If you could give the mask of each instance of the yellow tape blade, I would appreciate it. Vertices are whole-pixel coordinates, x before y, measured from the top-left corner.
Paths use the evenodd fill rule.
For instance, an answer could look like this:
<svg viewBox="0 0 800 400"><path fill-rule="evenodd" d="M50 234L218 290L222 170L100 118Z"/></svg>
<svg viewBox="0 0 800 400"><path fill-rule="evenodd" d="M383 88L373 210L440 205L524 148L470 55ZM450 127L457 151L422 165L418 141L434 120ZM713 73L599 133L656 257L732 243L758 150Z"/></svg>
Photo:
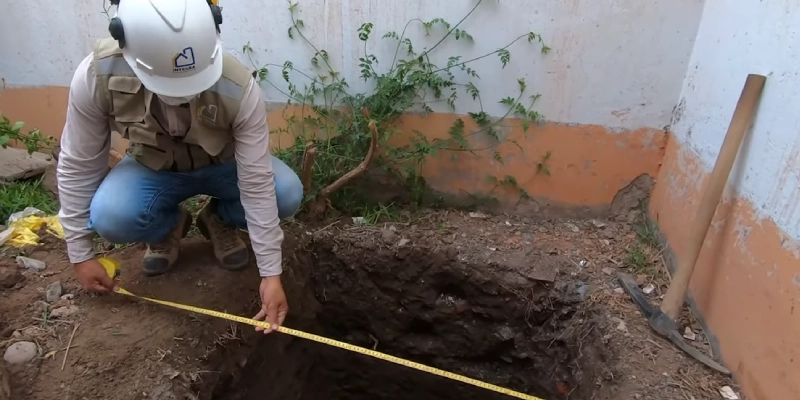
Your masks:
<svg viewBox="0 0 800 400"><path fill-rule="evenodd" d="M524 400L544 400L544 399L518 392L471 378L418 363L376 351L317 335L280 326L277 331L282 333L339 348L403 366L471 385ZM151 298L136 295L118 286L114 292L137 298L162 305L187 311L267 329L271 327L267 322L182 304Z"/></svg>

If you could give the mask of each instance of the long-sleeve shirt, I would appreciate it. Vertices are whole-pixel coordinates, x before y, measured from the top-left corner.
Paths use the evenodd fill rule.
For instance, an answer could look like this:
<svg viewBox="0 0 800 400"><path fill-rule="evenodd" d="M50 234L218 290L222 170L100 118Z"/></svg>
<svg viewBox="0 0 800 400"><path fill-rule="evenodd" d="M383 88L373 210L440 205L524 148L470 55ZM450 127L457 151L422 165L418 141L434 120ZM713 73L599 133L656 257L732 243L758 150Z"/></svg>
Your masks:
<svg viewBox="0 0 800 400"><path fill-rule="evenodd" d="M88 227L89 209L92 198L108 170L108 159L111 143L108 111L100 108L95 101L95 80L93 54L89 54L79 65L73 77L70 87L66 120L62 135L57 174L61 207L59 213L59 218L64 229L70 263L78 263L94 258L93 233ZM233 123L233 132L240 199L245 212L248 230L261 277L280 275L282 271L281 245L284 237L279 222L274 184L274 176L269 149L269 134L266 119L266 112L261 91L255 80L251 79L241 102L240 110ZM160 103L166 117L170 135L177 136L185 135L190 125L191 115L188 109Z"/></svg>

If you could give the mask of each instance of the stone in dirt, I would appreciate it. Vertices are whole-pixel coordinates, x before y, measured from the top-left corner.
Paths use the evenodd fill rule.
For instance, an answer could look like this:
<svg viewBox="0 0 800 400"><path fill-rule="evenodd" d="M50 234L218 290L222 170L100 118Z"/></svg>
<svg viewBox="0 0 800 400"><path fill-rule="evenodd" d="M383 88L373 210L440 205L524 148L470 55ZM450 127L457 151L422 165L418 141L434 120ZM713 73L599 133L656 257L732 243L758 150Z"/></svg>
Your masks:
<svg viewBox="0 0 800 400"><path fill-rule="evenodd" d="M14 287L17 283L21 282L24 278L18 269L14 268L0 267L0 288L6 288L6 289Z"/></svg>
<svg viewBox="0 0 800 400"><path fill-rule="evenodd" d="M393 230L388 229L384 229L381 233L382 239L386 242L394 242L397 235L396 234Z"/></svg>
<svg viewBox="0 0 800 400"><path fill-rule="evenodd" d="M576 225L570 222L564 224L568 229L575 233L579 233L580 231L579 227Z"/></svg>
<svg viewBox="0 0 800 400"><path fill-rule="evenodd" d="M649 174L641 174L627 185L618 191L614 197L610 205L610 213L616 220L621 221L633 222L640 211L640 206L649 196L654 186L655 182Z"/></svg>
<svg viewBox="0 0 800 400"><path fill-rule="evenodd" d="M7 363L14 365L15 364L23 364L28 362L35 358L38 352L38 347L34 342L21 341L12 344L5 350L4 359Z"/></svg>
<svg viewBox="0 0 800 400"><path fill-rule="evenodd" d="M719 391L723 398L729 400L739 400L739 396L736 393L731 387L726 385L720 388Z"/></svg>
<svg viewBox="0 0 800 400"><path fill-rule="evenodd" d="M50 313L50 317L55 318L62 318L71 316L77 314L79 311L79 307L72 305L69 306L61 307L53 309Z"/></svg>
<svg viewBox="0 0 800 400"><path fill-rule="evenodd" d="M46 312L49 308L50 307L48 303L44 301L36 301L34 304L34 309L37 313L41 313Z"/></svg>
<svg viewBox="0 0 800 400"><path fill-rule="evenodd" d="M32 272L41 272L46 268L46 264L42 261L27 257L19 256L15 259L20 267Z"/></svg>
<svg viewBox="0 0 800 400"><path fill-rule="evenodd" d="M58 198L58 189L56 175L56 165L52 164L45 169L44 174L42 180L42 187L46 190L52 195L56 198Z"/></svg>
<svg viewBox="0 0 800 400"><path fill-rule="evenodd" d="M63 293L63 289L60 281L56 281L49 284L47 288L45 293L45 297L48 303L52 303L59 300Z"/></svg>
<svg viewBox="0 0 800 400"><path fill-rule="evenodd" d="M47 167L55 163L53 158L49 155L43 153L35 152L29 156L26 150L18 149L9 147L5 148L0 148L0 181L12 181L29 178L42 175Z"/></svg>

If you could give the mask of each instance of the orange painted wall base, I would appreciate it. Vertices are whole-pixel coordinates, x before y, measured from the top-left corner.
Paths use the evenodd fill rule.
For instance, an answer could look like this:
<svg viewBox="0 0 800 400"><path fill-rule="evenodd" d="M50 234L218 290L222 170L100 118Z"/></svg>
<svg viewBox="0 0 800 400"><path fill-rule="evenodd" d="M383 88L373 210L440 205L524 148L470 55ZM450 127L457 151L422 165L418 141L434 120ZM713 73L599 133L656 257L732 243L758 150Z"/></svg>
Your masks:
<svg viewBox="0 0 800 400"><path fill-rule="evenodd" d="M489 198L505 208L515 208L519 211L533 211L554 206L562 210L576 210L580 214L603 214L617 192L643 173L656 177L663 154L665 135L661 129L641 129L633 131L621 131L601 126L549 123L533 127L526 133L521 130L519 121L506 120L502 129L506 140L491 149L472 153L461 151L445 151L426 161L422 173L433 190L456 197ZM68 89L61 87L40 88L8 88L0 93L0 112L12 119L25 121L27 128L39 128L46 134L59 137L65 120ZM407 114L398 121L396 127L401 137L400 142L407 141L415 131L424 132L429 140L447 138L449 128L460 116L452 114L437 114L427 115ZM271 129L276 130L286 126L284 105L270 104L268 120ZM285 134L272 136L272 147L289 146L295 141ZM496 184L510 176L518 183L516 188ZM114 138L113 147L123 153L126 143L121 138ZM475 148L487 147L480 135L473 135ZM478 128L465 118L467 133ZM544 161L549 175L538 170L537 165ZM520 196L524 190L533 200L520 201ZM495 149L503 161L495 159ZM545 156L548 152L552 155L545 161Z"/></svg>
<svg viewBox="0 0 800 400"><path fill-rule="evenodd" d="M800 292L799 243L786 235L771 219L759 217L754 206L748 200L728 195L717 211L706 239L693 276L690 289L698 309L719 340L725 365L733 372L749 399L800 399L800 335L800 304L794 304ZM696 212L709 174L696 154L670 137L667 143L664 160L650 203L651 216L658 224L676 258L685 254L688 222Z"/></svg>

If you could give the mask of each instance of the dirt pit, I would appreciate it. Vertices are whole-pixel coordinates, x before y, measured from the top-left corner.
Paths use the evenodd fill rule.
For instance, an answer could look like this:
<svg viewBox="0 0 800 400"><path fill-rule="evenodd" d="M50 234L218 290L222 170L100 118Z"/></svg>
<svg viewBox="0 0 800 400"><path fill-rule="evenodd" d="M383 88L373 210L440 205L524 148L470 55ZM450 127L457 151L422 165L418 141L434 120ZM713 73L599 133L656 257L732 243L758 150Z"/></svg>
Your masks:
<svg viewBox="0 0 800 400"><path fill-rule="evenodd" d="M651 286L650 303L657 304L669 282L658 250L645 248L630 224L613 221L546 219L447 211L429 211L404 220L360 227L347 217L335 224L308 225L295 221L284 224L284 284L291 308L285 325L404 358L550 400L632 400L716 399L720 386L733 383L687 357L655 334L613 277L616 269L635 274L643 287ZM97 295L82 291L66 258L63 242L50 240L35 248L0 251L0 351L22 341L34 343L39 349L30 362L7 366L13 400L97 400L400 399L512 399L483 389L283 334L261 335L250 327L116 295ZM253 263L245 270L233 273L217 267L209 244L199 236L184 239L180 259L173 272L150 279L141 274L142 245L113 249L98 242L98 251L122 262L122 286L136 294L244 316L254 316L259 306L257 269ZM681 330L690 329L698 335L692 345L710 354L709 342L701 327L687 311L680 319ZM20 270L13 258L19 253L46 262L46 270L38 272ZM58 281L62 287L61 299L48 303L45 289Z"/></svg>
<svg viewBox="0 0 800 400"><path fill-rule="evenodd" d="M591 399L597 386L593 382L609 375L600 328L596 329L595 315L586 308L577 282L562 281L556 285L495 264L475 263L460 259L456 247L447 246L434 251L413 246L378 248L337 243L335 234L318 233L307 248L310 254L291 270L292 280L301 288L302 310L293 310L292 326L349 343L379 351L547 399L559 399L568 394L573 399ZM321 399L383 399L387 400L510 399L508 396L362 355L304 340L278 336L265 338L251 353L242 374L218 385L214 398L221 400L257 400L270 393L271 398L304 400Z"/></svg>

